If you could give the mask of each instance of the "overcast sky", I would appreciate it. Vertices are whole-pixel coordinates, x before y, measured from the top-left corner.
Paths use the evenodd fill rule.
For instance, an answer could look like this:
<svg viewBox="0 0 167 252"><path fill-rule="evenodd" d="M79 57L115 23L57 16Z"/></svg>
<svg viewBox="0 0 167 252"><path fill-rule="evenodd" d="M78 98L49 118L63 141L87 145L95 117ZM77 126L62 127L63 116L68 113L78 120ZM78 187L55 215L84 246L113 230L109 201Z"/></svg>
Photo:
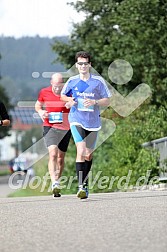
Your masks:
<svg viewBox="0 0 167 252"><path fill-rule="evenodd" d="M66 4L69 2L76 2L76 0L0 0L0 36L13 36L17 38L25 36L34 36L38 35L42 37L47 36L51 38L55 36L69 35L71 31L72 27L72 22L79 22L84 20L84 15L80 13L77 13L75 9L71 6Z"/></svg>

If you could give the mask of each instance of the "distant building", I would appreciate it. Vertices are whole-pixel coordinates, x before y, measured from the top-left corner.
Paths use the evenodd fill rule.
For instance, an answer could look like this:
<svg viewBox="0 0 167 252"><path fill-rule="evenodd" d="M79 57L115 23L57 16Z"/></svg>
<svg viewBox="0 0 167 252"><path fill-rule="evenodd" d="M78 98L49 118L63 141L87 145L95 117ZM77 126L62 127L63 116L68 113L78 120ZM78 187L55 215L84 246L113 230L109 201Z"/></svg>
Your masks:
<svg viewBox="0 0 167 252"><path fill-rule="evenodd" d="M34 108L30 107L15 107L13 111L12 109L9 114L11 115L12 119L12 129L15 130L28 130L35 126L38 126L42 124L42 120L41 119L36 112Z"/></svg>

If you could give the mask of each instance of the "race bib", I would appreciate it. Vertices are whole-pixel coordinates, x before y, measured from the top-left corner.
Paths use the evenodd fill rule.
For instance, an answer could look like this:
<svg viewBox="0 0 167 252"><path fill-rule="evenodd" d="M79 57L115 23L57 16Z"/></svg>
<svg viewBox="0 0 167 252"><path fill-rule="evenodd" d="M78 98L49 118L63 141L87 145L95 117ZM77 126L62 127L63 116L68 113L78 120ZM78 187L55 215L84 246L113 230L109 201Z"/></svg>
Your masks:
<svg viewBox="0 0 167 252"><path fill-rule="evenodd" d="M61 112L50 112L49 115L49 123L62 123L63 121L63 113Z"/></svg>
<svg viewBox="0 0 167 252"><path fill-rule="evenodd" d="M83 103L84 101L84 99L80 98L78 98L78 110L81 111L86 111L93 112L94 110L94 105L87 107L85 107Z"/></svg>

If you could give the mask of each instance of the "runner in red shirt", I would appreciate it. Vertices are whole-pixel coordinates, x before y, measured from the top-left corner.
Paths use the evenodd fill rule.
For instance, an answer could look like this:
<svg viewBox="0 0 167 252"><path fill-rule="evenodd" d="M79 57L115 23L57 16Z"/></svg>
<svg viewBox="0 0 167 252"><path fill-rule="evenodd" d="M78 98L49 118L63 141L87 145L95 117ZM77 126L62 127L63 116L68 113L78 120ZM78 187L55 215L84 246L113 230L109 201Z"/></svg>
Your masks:
<svg viewBox="0 0 167 252"><path fill-rule="evenodd" d="M52 183L52 192L54 197L61 197L60 190L59 179L60 179L62 172L64 168L64 163L65 153L67 150L71 135L70 127L68 121L68 116L69 110L65 106L65 102L60 101L60 93L62 89L63 85L63 79L61 73L56 73L52 75L50 82L51 86L41 89L39 93L38 98L35 105L35 109L40 116L43 122L43 134L45 142L49 152L49 157L48 168L50 175Z"/></svg>

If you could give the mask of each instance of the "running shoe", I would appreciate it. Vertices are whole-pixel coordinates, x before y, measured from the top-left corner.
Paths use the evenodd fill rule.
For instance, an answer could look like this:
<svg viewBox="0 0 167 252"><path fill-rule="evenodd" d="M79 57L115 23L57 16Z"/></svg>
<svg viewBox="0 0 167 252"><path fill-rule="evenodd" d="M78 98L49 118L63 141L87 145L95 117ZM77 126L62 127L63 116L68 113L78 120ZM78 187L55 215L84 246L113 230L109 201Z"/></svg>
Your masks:
<svg viewBox="0 0 167 252"><path fill-rule="evenodd" d="M81 199L85 199L88 198L88 189L86 187L80 186L79 185L79 189L77 193L77 197Z"/></svg>
<svg viewBox="0 0 167 252"><path fill-rule="evenodd" d="M60 197L61 197L61 194L59 193L55 194L53 194L53 198Z"/></svg>
<svg viewBox="0 0 167 252"><path fill-rule="evenodd" d="M56 183L52 185L52 191L53 197L61 197L60 191L60 187L58 183Z"/></svg>

